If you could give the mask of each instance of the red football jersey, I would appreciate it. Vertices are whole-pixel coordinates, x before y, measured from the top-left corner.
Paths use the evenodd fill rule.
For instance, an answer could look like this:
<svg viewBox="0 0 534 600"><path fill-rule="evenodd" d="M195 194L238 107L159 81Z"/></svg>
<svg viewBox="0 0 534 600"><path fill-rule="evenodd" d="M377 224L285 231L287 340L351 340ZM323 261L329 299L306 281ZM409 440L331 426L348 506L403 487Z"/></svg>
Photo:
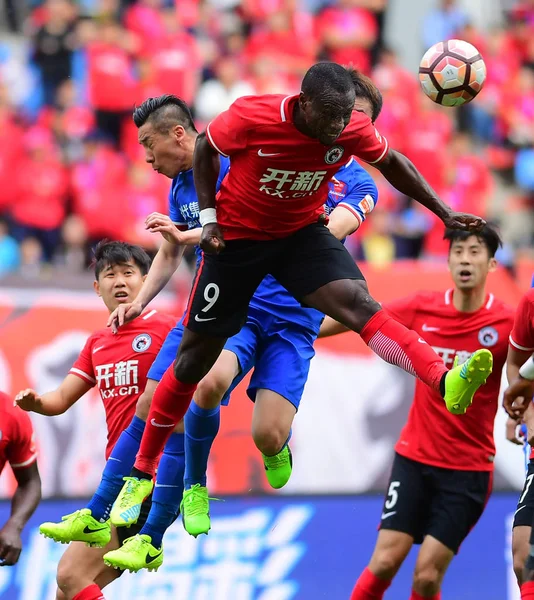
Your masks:
<svg viewBox="0 0 534 600"><path fill-rule="evenodd" d="M108 431L108 441L106 449L106 460L122 431L128 426L134 414L137 401L145 389L147 374L167 335L177 321L173 318L152 309L119 329L117 334L113 334L110 328L101 329L90 336L70 372L91 384L98 386L104 406Z"/></svg>
<svg viewBox="0 0 534 600"><path fill-rule="evenodd" d="M293 124L293 111L299 96L265 95L242 97L235 101L228 110L222 113L209 124L206 131L208 141L220 154L231 157L231 169L222 184L217 199L217 219L223 230L226 239L268 239L284 237L316 221L323 212L324 200L328 193L328 182L352 154L370 163L378 163L387 155L388 141L378 133L367 116L355 111L349 124L334 145L327 146L299 132Z"/></svg>
<svg viewBox="0 0 534 600"><path fill-rule="evenodd" d="M8 461L13 469L24 468L32 464L36 461L37 456L32 425L30 418L27 413L18 407L13 406L13 400L6 394L0 391L0 474Z"/></svg>
<svg viewBox="0 0 534 600"><path fill-rule="evenodd" d="M426 464L450 469L488 471L493 470L495 448L493 432L503 368L507 355L508 339L513 323L513 310L489 293L483 308L471 313L460 312L454 306L452 300L453 289L444 292L422 292L410 297L386 304L384 308L395 318L422 336L442 358L447 367L452 367L456 355L462 364L476 350L482 347L490 349L494 358L493 371L486 383L475 395L473 403L465 415L454 415L448 412L442 397L418 380L408 420L401 433L394 450L410 459Z"/></svg>
<svg viewBox="0 0 534 600"><path fill-rule="evenodd" d="M510 345L516 349L523 351L534 352L534 287L523 296L517 308L512 331L510 335Z"/></svg>

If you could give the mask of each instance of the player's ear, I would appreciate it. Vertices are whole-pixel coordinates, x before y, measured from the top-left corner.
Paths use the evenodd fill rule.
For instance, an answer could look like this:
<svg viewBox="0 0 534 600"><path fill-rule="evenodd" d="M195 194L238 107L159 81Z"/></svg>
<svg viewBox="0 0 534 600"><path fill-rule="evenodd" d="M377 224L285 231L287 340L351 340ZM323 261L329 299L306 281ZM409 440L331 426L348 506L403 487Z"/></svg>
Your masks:
<svg viewBox="0 0 534 600"><path fill-rule="evenodd" d="M183 139L185 135L185 130L183 126L181 125L175 125L173 129L173 135L176 140L176 141L181 142Z"/></svg>
<svg viewBox="0 0 534 600"><path fill-rule="evenodd" d="M144 283L148 275L149 274L146 274L142 276L142 282Z"/></svg>
<svg viewBox="0 0 534 600"><path fill-rule="evenodd" d="M493 272L497 270L498 264L497 260L493 257L489 260L488 271L489 272Z"/></svg>
<svg viewBox="0 0 534 600"><path fill-rule="evenodd" d="M101 297L99 282L96 279L93 283L93 286L96 294L100 297Z"/></svg>

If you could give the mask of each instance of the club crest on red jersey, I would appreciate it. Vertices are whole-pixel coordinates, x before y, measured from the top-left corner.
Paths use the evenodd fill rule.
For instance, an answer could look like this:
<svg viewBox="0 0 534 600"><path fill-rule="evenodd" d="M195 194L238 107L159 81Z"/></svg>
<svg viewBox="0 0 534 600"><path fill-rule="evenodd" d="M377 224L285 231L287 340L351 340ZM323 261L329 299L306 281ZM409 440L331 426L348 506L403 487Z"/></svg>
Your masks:
<svg viewBox="0 0 534 600"><path fill-rule="evenodd" d="M150 346L152 342L152 337L147 333L143 333L135 337L132 343L132 349L136 352L142 352L147 350Z"/></svg>
<svg viewBox="0 0 534 600"><path fill-rule="evenodd" d="M492 327L488 326L489 327L484 327L479 331L478 336L478 340L481 345L485 347L491 347L495 345L499 339L499 335L496 329Z"/></svg>
<svg viewBox="0 0 534 600"><path fill-rule="evenodd" d="M344 148L340 145L336 145L331 148L326 152L324 160L328 164L333 164L339 161L342 157L344 153Z"/></svg>

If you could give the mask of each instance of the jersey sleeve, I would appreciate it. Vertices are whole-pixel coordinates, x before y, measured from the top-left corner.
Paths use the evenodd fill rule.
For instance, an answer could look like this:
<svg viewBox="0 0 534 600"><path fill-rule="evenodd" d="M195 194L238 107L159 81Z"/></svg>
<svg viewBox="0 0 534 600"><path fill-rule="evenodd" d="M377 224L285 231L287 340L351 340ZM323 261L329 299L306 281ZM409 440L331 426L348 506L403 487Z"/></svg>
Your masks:
<svg viewBox="0 0 534 600"><path fill-rule="evenodd" d="M184 220L180 212L174 197L174 183L169 191L168 202L168 212L169 216L172 221L178 228L183 229L187 229L187 224Z"/></svg>
<svg viewBox="0 0 534 600"><path fill-rule="evenodd" d="M229 109L223 112L210 122L206 130L206 136L211 146L224 157L227 157L242 150L246 147L249 131L254 127L253 120L254 112L252 109L251 97L243 97L238 99L231 105Z"/></svg>
<svg viewBox="0 0 534 600"><path fill-rule="evenodd" d="M523 351L534 351L534 291L531 291L523 296L517 308L515 316L513 328L509 338L510 344L513 348Z"/></svg>
<svg viewBox="0 0 534 600"><path fill-rule="evenodd" d="M92 335L87 341L74 364L68 373L78 376L92 386L96 385L96 378L95 376L92 358L92 352L95 339Z"/></svg>
<svg viewBox="0 0 534 600"><path fill-rule="evenodd" d="M355 135L354 142L349 149L351 153L369 164L378 164L386 157L389 147L387 139L380 134L367 116L360 113L355 113L362 121Z"/></svg>
<svg viewBox="0 0 534 600"><path fill-rule="evenodd" d="M37 454L32 424L29 415L20 408L16 408L12 413L13 421L11 439L6 452L7 457L10 464L13 469L24 468L29 466L35 462L37 458Z"/></svg>
<svg viewBox="0 0 534 600"><path fill-rule="evenodd" d="M410 296L403 298L394 300L382 305L389 315L401 323L406 327L410 329L413 325L417 311L418 303L418 296Z"/></svg>
<svg viewBox="0 0 534 600"><path fill-rule="evenodd" d="M365 220L367 216L376 206L378 199L378 190L370 175L361 169L363 173L352 186L342 201L337 204L336 208L341 207L349 211L358 218L360 224Z"/></svg>

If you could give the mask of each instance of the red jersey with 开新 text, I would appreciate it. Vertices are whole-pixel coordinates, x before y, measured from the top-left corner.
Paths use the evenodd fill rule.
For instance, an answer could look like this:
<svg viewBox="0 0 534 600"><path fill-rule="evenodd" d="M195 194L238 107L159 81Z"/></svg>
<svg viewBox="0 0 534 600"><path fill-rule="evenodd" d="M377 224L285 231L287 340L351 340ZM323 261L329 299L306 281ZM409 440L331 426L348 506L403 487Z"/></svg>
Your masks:
<svg viewBox="0 0 534 600"><path fill-rule="evenodd" d="M148 372L160 349L167 335L175 324L176 319L151 309L118 329L114 335L109 327L98 331L90 336L70 372L92 385L98 387L105 409L108 437L106 452L107 459L118 438L134 416L137 400L144 391L146 385Z"/></svg>
<svg viewBox="0 0 534 600"><path fill-rule="evenodd" d="M217 197L217 219L222 228L226 239L254 239L261 240L285 237L316 221L324 211L323 207L328 191L328 183L341 166L353 155L369 163L378 163L387 155L388 141L380 135L365 114L354 111L350 123L332 146L326 146L298 131L293 122L293 114L299 96L264 95L242 97L235 101L229 109L218 116L207 127L206 136L213 148L223 155L231 157L231 169L222 184Z"/></svg>
<svg viewBox="0 0 534 600"><path fill-rule="evenodd" d="M476 312L461 312L455 308L452 299L453 289L444 292L422 292L410 297L389 303L384 306L388 313L407 327L418 332L423 339L442 357L446 366L451 369L456 355L460 364L466 361L475 350L482 348L490 349L494 358L493 371L486 383L476 393L472 404L465 415L454 415L448 412L442 396L417 379L414 397L407 422L402 431L395 447L396 452L414 461L447 469L486 471L492 470L495 453L494 432L494 421L497 409L503 368L507 357L508 339L513 323L513 310L490 294L486 297L484 305Z"/></svg>
<svg viewBox="0 0 534 600"><path fill-rule="evenodd" d="M18 469L28 467L36 461L37 456L32 425L29 415L20 408L13 405L13 400L6 394L0 391L0 474L8 461L13 469Z"/></svg>

